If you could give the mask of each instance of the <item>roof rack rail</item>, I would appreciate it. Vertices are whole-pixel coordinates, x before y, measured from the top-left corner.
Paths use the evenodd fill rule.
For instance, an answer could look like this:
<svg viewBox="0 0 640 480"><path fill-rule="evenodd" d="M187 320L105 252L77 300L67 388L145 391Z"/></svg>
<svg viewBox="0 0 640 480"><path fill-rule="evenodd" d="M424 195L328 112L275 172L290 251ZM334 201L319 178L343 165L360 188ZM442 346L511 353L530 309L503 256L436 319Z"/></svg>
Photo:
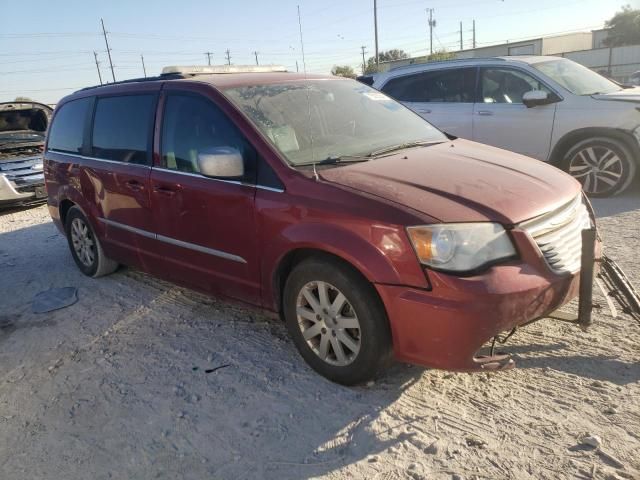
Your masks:
<svg viewBox="0 0 640 480"><path fill-rule="evenodd" d="M141 77L86 87L77 91L83 91L101 87L131 83L158 81L189 78L197 75L216 74L247 73L286 72L286 67L278 65L266 65L262 66L244 65L221 65L217 66L170 66L164 67L160 75L151 77Z"/></svg>
<svg viewBox="0 0 640 480"><path fill-rule="evenodd" d="M285 72L287 71L286 67L279 65L265 65L261 66L255 65L213 65L209 66L165 66L162 71L162 76L173 74L189 75L208 74L221 74L244 73L257 73L280 72Z"/></svg>
<svg viewBox="0 0 640 480"><path fill-rule="evenodd" d="M414 67L419 66L430 65L447 64L461 62L459 63L470 61L507 61L502 57L472 57L468 58L458 58L446 60L419 62L399 66L390 68L389 71Z"/></svg>
<svg viewBox="0 0 640 480"><path fill-rule="evenodd" d="M173 74L164 75L149 77L141 77L129 79L124 80L85 87L78 90L79 91L83 91L102 87L106 87L114 85L118 85L130 83L138 83L155 81L187 78L187 75Z"/></svg>

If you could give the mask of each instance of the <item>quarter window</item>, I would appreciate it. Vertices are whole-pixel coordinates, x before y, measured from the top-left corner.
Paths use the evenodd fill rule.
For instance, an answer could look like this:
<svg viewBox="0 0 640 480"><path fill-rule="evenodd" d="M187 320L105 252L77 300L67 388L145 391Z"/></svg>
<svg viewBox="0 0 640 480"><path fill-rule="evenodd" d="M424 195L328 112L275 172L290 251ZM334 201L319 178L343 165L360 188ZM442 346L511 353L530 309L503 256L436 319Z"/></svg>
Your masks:
<svg viewBox="0 0 640 480"><path fill-rule="evenodd" d="M91 97L71 101L62 105L56 114L52 123L49 133L48 148L57 151L80 154L83 146L84 129L93 99Z"/></svg>
<svg viewBox="0 0 640 480"><path fill-rule="evenodd" d="M551 93L549 89L537 79L523 72L517 70L500 68L487 68L482 70L481 77L481 96L483 103L498 103L521 104L524 93L534 90L540 90Z"/></svg>
<svg viewBox="0 0 640 480"><path fill-rule="evenodd" d="M416 74L402 76L392 79L383 86L382 91L399 101L406 102L434 102L457 103L473 103L474 99L476 68L453 68L423 72Z"/></svg>
<svg viewBox="0 0 640 480"><path fill-rule="evenodd" d="M245 161L245 176L255 178L254 167L255 152L235 126L221 110L210 101L202 97L191 95L180 95L174 94L167 97L164 110L161 143L163 163L166 168L189 173L199 173L198 160L198 154L214 147L231 147L240 151Z"/></svg>
<svg viewBox="0 0 640 480"><path fill-rule="evenodd" d="M150 147L156 96L150 94L98 98L95 112L92 137L92 155L97 158L112 160L129 163L150 164Z"/></svg>

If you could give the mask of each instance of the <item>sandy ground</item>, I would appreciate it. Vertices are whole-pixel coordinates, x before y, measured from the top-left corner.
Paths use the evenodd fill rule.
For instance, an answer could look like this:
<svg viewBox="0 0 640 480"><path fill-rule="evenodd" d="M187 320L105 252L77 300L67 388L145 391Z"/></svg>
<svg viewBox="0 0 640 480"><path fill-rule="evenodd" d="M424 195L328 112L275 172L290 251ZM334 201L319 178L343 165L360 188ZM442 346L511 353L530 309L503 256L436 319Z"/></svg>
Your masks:
<svg viewBox="0 0 640 480"><path fill-rule="evenodd" d="M310 370L296 352L280 322L261 313L202 296L126 268L101 280L86 279L75 267L65 241L50 222L45 206L0 215L0 479L266 478L485 479L640 478L640 325L624 315L616 319L597 312L593 328L586 332L547 319L518 332L505 350L515 353L518 369L498 374L455 374L398 364L372 385L350 389L330 383ZM640 191L616 199L595 202L609 254L618 260L636 285L640 285ZM31 314L30 303L36 292L65 285L79 288L79 301L71 307L44 315ZM597 451L578 444L584 434L600 435L603 449ZM225 366L208 374L205 370Z"/></svg>

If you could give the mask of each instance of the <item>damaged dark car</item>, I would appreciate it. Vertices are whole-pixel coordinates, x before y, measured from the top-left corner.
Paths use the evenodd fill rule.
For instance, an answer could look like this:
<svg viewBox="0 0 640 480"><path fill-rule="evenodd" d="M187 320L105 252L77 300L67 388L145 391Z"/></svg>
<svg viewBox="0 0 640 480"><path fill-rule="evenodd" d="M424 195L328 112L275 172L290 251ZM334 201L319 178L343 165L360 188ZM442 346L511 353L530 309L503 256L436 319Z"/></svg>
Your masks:
<svg viewBox="0 0 640 480"><path fill-rule="evenodd" d="M46 201L46 192L44 184L42 153L46 132L52 113L52 108L43 103L30 102L16 102L0 103L0 208L31 205Z"/></svg>

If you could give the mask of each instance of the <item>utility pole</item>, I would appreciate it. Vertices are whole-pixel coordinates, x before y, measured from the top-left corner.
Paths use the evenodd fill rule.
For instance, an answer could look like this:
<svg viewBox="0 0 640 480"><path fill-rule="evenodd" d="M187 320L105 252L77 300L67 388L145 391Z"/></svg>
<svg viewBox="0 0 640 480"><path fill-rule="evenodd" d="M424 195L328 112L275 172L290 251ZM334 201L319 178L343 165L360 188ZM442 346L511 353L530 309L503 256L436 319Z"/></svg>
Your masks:
<svg viewBox="0 0 640 480"><path fill-rule="evenodd" d="M144 61L144 57L142 53L141 55L141 59L142 65L144 76L146 79L147 77L146 70Z"/></svg>
<svg viewBox="0 0 640 480"><path fill-rule="evenodd" d="M362 54L362 74L364 75L366 70L365 51L366 46L361 46Z"/></svg>
<svg viewBox="0 0 640 480"><path fill-rule="evenodd" d="M228 49L226 50L226 54L227 64L230 65L231 65L231 63L230 50Z"/></svg>
<svg viewBox="0 0 640 480"><path fill-rule="evenodd" d="M428 23L429 29L429 44L430 54L433 54L433 29L436 25L436 21L433 18L433 13L434 9L432 8L428 8L427 11L429 15Z"/></svg>
<svg viewBox="0 0 640 480"><path fill-rule="evenodd" d="M463 50L463 37L462 22L460 22L460 50Z"/></svg>
<svg viewBox="0 0 640 480"><path fill-rule="evenodd" d="M473 33L472 41L472 45L475 50L476 46L476 33L475 18L473 21L473 25L472 29Z"/></svg>
<svg viewBox="0 0 640 480"><path fill-rule="evenodd" d="M97 53L95 51L93 52L97 70L99 78L100 84L103 85L100 68L99 66L99 62L97 57Z"/></svg>
<svg viewBox="0 0 640 480"><path fill-rule="evenodd" d="M296 60L296 72L299 73L299 69L298 60Z"/></svg>
<svg viewBox="0 0 640 480"><path fill-rule="evenodd" d="M210 66L211 64L211 58L212 52L207 51L206 53L205 51L205 55L207 56L208 65Z"/></svg>
<svg viewBox="0 0 640 480"><path fill-rule="evenodd" d="M378 68L379 64L379 59L378 38L378 33L377 12L377 0L374 0L374 23L375 45L375 59L376 65Z"/></svg>
<svg viewBox="0 0 640 480"><path fill-rule="evenodd" d="M116 81L115 78L114 70L110 53L110 50L107 37L107 33L105 28L103 19L101 17L101 21L106 47L107 52L109 60L113 81L114 82Z"/></svg>
<svg viewBox="0 0 640 480"><path fill-rule="evenodd" d="M256 51L253 52L255 56L256 65L258 66L259 65L258 56L258 52Z"/></svg>

